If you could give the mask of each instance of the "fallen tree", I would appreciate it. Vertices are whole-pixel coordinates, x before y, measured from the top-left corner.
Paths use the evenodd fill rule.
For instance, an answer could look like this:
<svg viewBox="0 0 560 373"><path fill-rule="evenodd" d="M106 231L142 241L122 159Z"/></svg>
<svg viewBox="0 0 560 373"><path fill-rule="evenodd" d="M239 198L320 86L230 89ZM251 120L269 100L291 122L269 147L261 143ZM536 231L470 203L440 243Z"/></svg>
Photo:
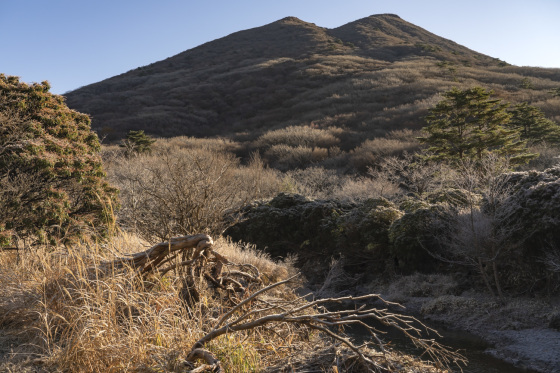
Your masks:
<svg viewBox="0 0 560 373"><path fill-rule="evenodd" d="M288 340L295 335L304 336L316 331L330 337L336 345L344 345L358 360L363 371L385 372L392 371L391 362L382 358L387 351L382 332L376 329L375 323L398 329L427 354L438 369L454 364L466 363L466 359L458 353L448 349L432 338L423 338L424 333L438 335L436 331L428 327L413 317L390 312L386 307L381 309L367 305L374 301L380 301L386 306L401 306L383 300L378 294L329 298L307 301L308 296L296 296L290 286L297 282L299 275L292 276L284 280L266 285L257 268L251 265L233 263L213 249L213 240L209 235L198 235L177 237L153 246L148 250L105 263L104 267L112 273L123 271L133 271L142 278L152 275L163 275L173 270L179 271L183 279L184 298L187 307L193 307L199 300L203 286L227 295L221 315L213 320L206 333L194 343L184 362L194 372L210 371L223 372L220 360L205 347L212 341L225 334L246 331L270 330ZM371 336L371 341L358 345L344 333L344 328L357 325L366 329ZM334 304L353 305L349 308L331 311L327 307ZM283 297L274 293L281 288ZM286 297L286 292L292 292L292 297ZM195 368L199 360L204 362Z"/></svg>

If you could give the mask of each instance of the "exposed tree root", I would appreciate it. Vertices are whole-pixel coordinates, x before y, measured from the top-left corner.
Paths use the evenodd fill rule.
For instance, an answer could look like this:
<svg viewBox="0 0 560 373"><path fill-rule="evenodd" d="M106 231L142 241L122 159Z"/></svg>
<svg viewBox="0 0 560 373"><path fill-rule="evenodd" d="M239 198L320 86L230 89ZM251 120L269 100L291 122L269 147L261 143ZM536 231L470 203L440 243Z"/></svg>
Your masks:
<svg viewBox="0 0 560 373"><path fill-rule="evenodd" d="M448 349L432 339L422 338L422 332L438 333L413 317L394 313L387 310L368 306L363 303L378 299L389 305L377 293L357 297L349 296L321 299L309 302L300 297L273 296L281 286L283 291L292 291L287 285L295 280L298 275L264 287L258 269L251 265L235 264L213 250L211 237L202 234L174 238L128 258L120 258L110 263L111 267L117 269L131 268L143 276L149 273L164 274L171 270L178 269L183 273L185 298L190 307L200 298L200 280L204 279L211 288L225 290L231 303L224 313L214 324L211 329L194 344L185 362L194 368L191 372L213 371L223 372L220 362L205 346L211 341L228 333L255 330L272 330L278 334L286 336L309 334L313 329L332 338L336 344L345 346L345 351L350 351L367 370L380 372L387 371L387 364L382 364L380 359L372 357L371 351L376 350L378 356L386 356L387 352L381 333L371 324L378 323L398 329L435 362L436 366L442 368L452 364L465 363L466 359L458 353ZM344 327L358 325L369 332L372 341L357 346L344 332ZM355 308L331 311L325 307L330 304L352 302ZM191 364L201 359L205 363L196 368Z"/></svg>
<svg viewBox="0 0 560 373"><path fill-rule="evenodd" d="M207 371L211 371L217 373L223 373L224 371L219 360L211 353L209 351L202 349L193 348L187 357L187 362L192 363L196 362L198 360L204 360L207 364L203 364L196 368L191 370L190 373L195 373Z"/></svg>

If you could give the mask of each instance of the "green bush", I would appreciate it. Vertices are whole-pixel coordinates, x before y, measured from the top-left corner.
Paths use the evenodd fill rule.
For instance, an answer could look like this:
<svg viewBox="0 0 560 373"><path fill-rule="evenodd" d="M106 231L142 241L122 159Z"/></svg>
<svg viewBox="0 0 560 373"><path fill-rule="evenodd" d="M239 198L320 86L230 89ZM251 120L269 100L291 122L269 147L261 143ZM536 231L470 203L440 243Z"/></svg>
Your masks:
<svg viewBox="0 0 560 373"><path fill-rule="evenodd" d="M482 200L482 196L478 194L473 193L463 189L453 188L447 188L445 189L440 189L429 193L426 197L429 202L433 204L442 203L446 203L454 207L469 207L472 205L476 205L480 204Z"/></svg>
<svg viewBox="0 0 560 373"><path fill-rule="evenodd" d="M298 262L308 277L322 276L329 265L332 257L344 257L345 269L350 272L372 274L385 270L390 254L388 231L391 224L402 215L395 205L385 199L370 199L358 204L327 200L310 200L300 195L280 194L269 201L265 201L246 207L242 212L243 220L226 230L225 234L233 239L253 243L276 257L284 257L291 254L297 254Z"/></svg>
<svg viewBox="0 0 560 373"><path fill-rule="evenodd" d="M132 130L128 132L128 133L121 143L120 146L124 148L127 155L130 156L134 154L151 153L152 145L155 141L155 140L145 134L143 130L136 131Z"/></svg>
<svg viewBox="0 0 560 373"><path fill-rule="evenodd" d="M0 75L0 245L5 246L16 243L18 238L30 243L41 242L55 242L93 233L106 232L114 223L113 210L116 206L116 190L107 184L99 155L100 145L97 135L91 131L89 116L69 109L64 102L63 97L49 93L50 86L47 82L29 85L22 83L17 77Z"/></svg>
<svg viewBox="0 0 560 373"><path fill-rule="evenodd" d="M503 203L497 213L503 224L513 227L517 227L515 236L511 239L525 241L531 244L533 251L538 247L553 246L560 248L560 167L556 166L541 172L534 171L513 173L509 175L509 181L514 191L510 197Z"/></svg>
<svg viewBox="0 0 560 373"><path fill-rule="evenodd" d="M351 242L355 245L358 245L367 252L371 252L374 257L378 257L385 256L389 251L389 228L394 221L402 217L403 213L391 202L383 198L367 199L359 205L342 216L338 220L338 224L341 230L341 239Z"/></svg>

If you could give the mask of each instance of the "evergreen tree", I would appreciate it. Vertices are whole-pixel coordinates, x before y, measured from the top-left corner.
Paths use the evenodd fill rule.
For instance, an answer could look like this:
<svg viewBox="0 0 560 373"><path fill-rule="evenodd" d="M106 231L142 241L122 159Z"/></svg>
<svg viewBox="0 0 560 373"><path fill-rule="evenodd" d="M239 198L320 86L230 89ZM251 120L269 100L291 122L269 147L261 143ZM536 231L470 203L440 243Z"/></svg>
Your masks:
<svg viewBox="0 0 560 373"><path fill-rule="evenodd" d="M512 116L508 127L519 131L521 135L521 138L532 142L540 142L544 141L556 144L560 143L560 126L554 122L546 118L543 112L537 107L531 106L526 103L522 103L515 106L511 112Z"/></svg>
<svg viewBox="0 0 560 373"><path fill-rule="evenodd" d="M30 85L20 82L17 77L0 74L0 246L12 244L15 237L32 242L54 242L90 233L106 232L108 227L114 223L112 209L116 203L116 190L107 184L99 155L100 145L97 135L90 130L90 120L88 116L69 109L64 102L63 97L49 93L50 85L46 82Z"/></svg>
<svg viewBox="0 0 560 373"><path fill-rule="evenodd" d="M130 130L123 141L120 146L126 148L127 155L131 155L134 153L151 153L151 147L155 140L146 135L143 130L133 131L135 130Z"/></svg>
<svg viewBox="0 0 560 373"><path fill-rule="evenodd" d="M482 88L476 87L465 90L455 88L443 94L444 99L431 109L426 119L427 126L423 128L425 136L418 139L429 146L428 151L433 152L432 159L441 160L455 160L472 159L480 161L486 154L492 153L508 157L513 164L525 163L537 155L527 153L525 141L521 140L519 130L506 127L511 118L511 114L506 110L508 106L497 99L490 99L492 92L488 92Z"/></svg>

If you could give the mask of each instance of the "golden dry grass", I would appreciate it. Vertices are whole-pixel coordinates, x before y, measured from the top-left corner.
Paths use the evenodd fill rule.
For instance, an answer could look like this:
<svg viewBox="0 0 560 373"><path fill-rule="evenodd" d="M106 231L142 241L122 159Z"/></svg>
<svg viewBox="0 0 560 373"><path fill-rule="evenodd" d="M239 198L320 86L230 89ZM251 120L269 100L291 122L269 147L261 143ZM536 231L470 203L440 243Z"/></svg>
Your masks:
<svg viewBox="0 0 560 373"><path fill-rule="evenodd" d="M213 324L227 309L223 300L209 292L203 292L199 303L189 308L181 296L181 277L171 272L163 277L138 278L130 271L108 272L103 264L124 253L142 251L146 243L135 236L122 233L107 244L86 243L68 248L39 248L17 252L0 252L0 371L11 372L182 372L190 369L185 359L193 344L208 332ZM276 329L263 327L257 329L224 334L205 345L221 362L226 372L288 371L290 366L319 368L323 371L331 371L336 364L353 364L352 371L361 372L360 364L355 362L351 352L334 346L329 347L329 341L315 332L290 327ZM242 247L219 239L213 248L233 261L251 264L258 267L267 283L284 279L296 272L289 263L276 263L250 247ZM415 372L434 372L439 370L412 357L388 351L385 355L371 350L368 356L374 357L381 366L392 367L390 371ZM293 301L296 296L290 287L281 287L270 295Z"/></svg>
<svg viewBox="0 0 560 373"><path fill-rule="evenodd" d="M117 252L142 251L142 242L139 238L123 233L108 245L86 244L66 249L52 250L44 248L16 253L0 253L0 340L10 344L0 346L1 353L5 354L9 361L22 369L27 365L55 371L89 372L128 371L184 371L181 360L194 344L206 331L209 315L205 310L217 306L217 300L206 294L196 308L188 311L180 295L181 282L178 276L174 274L142 281L127 273L103 274L100 263L114 258ZM241 343L249 336L239 333L216 341L208 347L219 356L230 356L222 362L228 371L253 371L261 368L261 359L256 344L264 345L251 340ZM218 251L231 258L255 265L271 280L281 279L294 271L289 265L275 263L250 248L243 250L237 246L220 240L216 245Z"/></svg>

